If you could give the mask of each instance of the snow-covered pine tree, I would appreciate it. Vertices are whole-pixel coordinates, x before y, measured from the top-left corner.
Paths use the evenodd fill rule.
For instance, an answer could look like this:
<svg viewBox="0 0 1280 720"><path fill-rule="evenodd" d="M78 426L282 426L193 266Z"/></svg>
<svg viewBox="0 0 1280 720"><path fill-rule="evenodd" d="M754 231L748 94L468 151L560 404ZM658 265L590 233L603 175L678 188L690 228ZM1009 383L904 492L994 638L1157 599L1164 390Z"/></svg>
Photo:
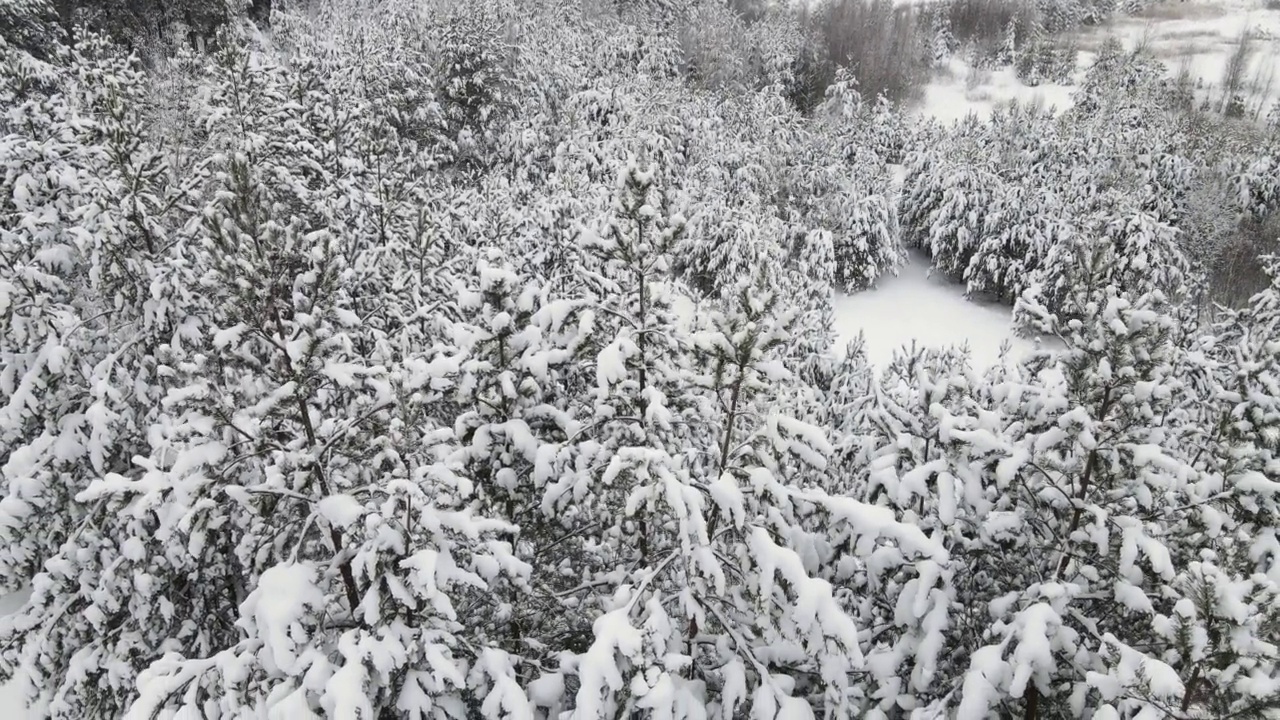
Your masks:
<svg viewBox="0 0 1280 720"><path fill-rule="evenodd" d="M1232 158L1224 163L1224 170L1231 192L1231 201L1242 212L1256 219L1266 218L1280 207L1280 163L1280 156L1268 154L1256 157Z"/></svg>
<svg viewBox="0 0 1280 720"><path fill-rule="evenodd" d="M481 534L510 532L504 524L476 520L460 507L470 488L444 463L450 434L435 405L457 364L434 348L404 359L357 295L371 288L361 277L395 278L400 255L369 237L371 225L347 216L341 188L350 164L328 162L352 148L322 135L327 121L304 102L284 102L298 80L260 54L227 48L206 125L219 152L209 159L211 192L198 220L172 238L148 215L157 199L147 194L119 205L134 212L92 236L109 244L90 276L115 292L105 303L124 319L133 297L142 309L101 368L110 372L93 389L115 404L130 397L112 388L111 375L126 378L150 410L127 418L140 443L118 434L117 451L131 451L132 463L100 452L121 412L104 415L85 443L85 464L72 475L89 485L65 504L81 508L85 519L34 579L31 601L3 628L13 644L6 660L20 663L44 711L78 716L167 714L183 709L221 715L258 712L269 701L293 714L444 710L462 718L467 696L486 701L489 688L505 693L500 657L457 644L460 625L450 600L482 587L493 574L522 571L503 543L482 543ZM132 192L156 192L147 149L133 142L126 123L101 121L115 162ZM154 243L169 254L157 273L139 265ZM379 299L396 309L430 302L398 302L391 282ZM149 291L130 293L119 279L150 282ZM147 347L138 358L117 348Z"/></svg>
<svg viewBox="0 0 1280 720"><path fill-rule="evenodd" d="M964 349L951 348L940 350L911 347L897 350L859 409L847 431L858 437L850 465L843 468L845 492L920 528L941 550L938 556L904 564L886 547L871 555L856 553L843 560L867 626L882 628L867 645L867 664L873 670L875 717L889 717L943 694L940 680L954 674L954 663L944 651L947 630L954 622L950 598L957 597L951 563L941 563L937 559L962 550L965 521L961 468L951 468L939 437L941 418L967 406L974 381Z"/></svg>
<svg viewBox="0 0 1280 720"><path fill-rule="evenodd" d="M1159 629L1165 641L1174 644L1171 653L1187 687L1178 710L1217 716L1268 712L1280 706L1280 696L1273 688L1280 664L1272 639L1280 629L1280 546L1275 529L1280 511L1280 486L1274 480L1280 470L1280 369L1274 337L1280 329L1280 286L1274 259L1270 259L1271 286L1253 297L1247 309L1227 313L1214 327L1216 335L1200 339L1186 359L1183 372L1197 391L1185 405L1188 416L1182 446L1193 449L1189 462L1204 477L1201 504L1184 518L1162 518L1165 522L1180 519L1199 533L1199 541L1189 549L1186 600L1161 622Z"/></svg>
<svg viewBox="0 0 1280 720"><path fill-rule="evenodd" d="M95 129L70 100L75 70L42 64L21 51L5 53L0 93L11 109L2 123L6 134L0 142L0 166L4 170L0 208L6 220L0 239L6 269L0 289L3 329L0 352L4 367L0 380L4 409L0 438L6 460L5 478L9 486L0 507L5 515L5 547L2 564L8 590L24 584L78 524L81 513L72 510L69 498L83 487L65 487L61 481L56 439L67 433L60 453L71 467L89 458L87 444L79 439L90 404L84 399L94 370L111 351L98 344L111 333L110 308L115 304L96 297L83 279L101 259L92 244L94 237L78 227L77 218L93 202L92 189L84 187L106 166L105 148L89 139ZM105 405L98 404L99 437L110 438ZM104 464L112 444L108 441L97 449L97 464ZM30 531L30 524L43 514L45 525L43 532Z"/></svg>
<svg viewBox="0 0 1280 720"><path fill-rule="evenodd" d="M1146 141L1152 146L1132 159L1138 206L1142 211L1151 215L1157 220L1175 226L1180 226L1186 217L1188 200L1197 174L1197 164L1177 152L1178 144L1153 132L1155 136Z"/></svg>
<svg viewBox="0 0 1280 720"><path fill-rule="evenodd" d="M913 139L913 126L903 118L896 106L887 97L880 95L872 104L864 106L860 126L857 130L860 142L866 150L873 152L887 163L894 164L901 164L905 158Z"/></svg>
<svg viewBox="0 0 1280 720"><path fill-rule="evenodd" d="M930 53L935 66L942 66L959 47L959 43L951 28L950 15L946 12L936 12L930 12Z"/></svg>
<svg viewBox="0 0 1280 720"><path fill-rule="evenodd" d="M1059 193L1047 188L1030 187L1022 183L1009 185L997 206L993 208L988 232L983 237L965 271L967 291L991 294L1012 304L1040 275L1040 267L1056 248L1069 244L1074 231Z"/></svg>
<svg viewBox="0 0 1280 720"><path fill-rule="evenodd" d="M715 297L736 287L741 279L762 268L771 273L781 268L784 261L783 249L777 238L771 237L768 231L774 228L758 226L756 221L760 213L758 208L722 206L712 208L693 222L702 231L692 233L682 242L678 255L674 259L674 268L694 290L709 297Z"/></svg>
<svg viewBox="0 0 1280 720"><path fill-rule="evenodd" d="M1043 354L984 395L996 404L967 417L945 417L942 437L957 466L971 467L984 488L995 488L998 499L981 524L993 534L978 533L956 576L988 578L963 605L988 607L991 615L959 622L954 630L986 644L973 649L956 710L960 715L1016 712L1025 717L1074 717L1095 712L1121 718L1136 713L1197 712L1196 679L1204 670L1200 648L1186 639L1208 630L1208 625L1191 626L1192 618L1214 618L1233 640L1231 652L1253 654L1268 621L1248 618L1274 598L1272 584L1221 577L1217 551L1204 551L1223 500L1221 478L1197 469L1182 435L1184 391L1173 317L1158 290L1134 297L1117 290L1106 267L1120 263L1112 248L1096 252L1092 272L1069 296L1060 317L1029 296L1022 306L1040 330L1060 337L1067 349ZM1204 604L1206 577L1217 592L1228 592L1238 605ZM977 550L982 544L1019 554L1020 563L1005 562ZM1237 700L1252 693L1240 687L1227 693Z"/></svg>
<svg viewBox="0 0 1280 720"><path fill-rule="evenodd" d="M506 45L506 26L513 7L503 4L486 4L462 7L451 11L439 33L438 82L435 94L439 99L444 125L442 154L448 164L455 165L465 173L487 168L496 139L497 129L510 111L511 57L513 49Z"/></svg>
<svg viewBox="0 0 1280 720"><path fill-rule="evenodd" d="M981 165L959 164L927 158L923 153L912 163L900 202L904 209L905 241L907 245L924 249L932 260L933 268L956 280L966 280L965 274L988 230L988 221L994 218L991 211L999 206L1004 184L999 176Z"/></svg>
<svg viewBox="0 0 1280 720"><path fill-rule="evenodd" d="M1002 65L1011 65L1015 63L1020 50L1027 44L1027 36L1029 28L1024 27L1019 17L1014 16L1009 19L1005 25L1002 41L996 52L996 61Z"/></svg>
<svg viewBox="0 0 1280 720"><path fill-rule="evenodd" d="M177 222L172 213L188 188L176 186L156 146L149 141L143 106L145 79L139 67L112 51L100 38L86 37L62 66L42 66L15 55L1 77L4 94L17 101L7 116L13 131L0 141L0 167L5 167L0 213L12 219L0 233L5 270L0 286L4 368L0 383L5 408L0 427L6 485L0 511L4 543L0 558L7 589L32 584L33 598L17 616L4 620L5 664L37 679L25 689L47 707L59 692L83 693L112 707L121 700L119 683L101 687L93 678L66 678L71 668L84 673L85 664L72 658L87 627L65 628L57 624L79 598L58 593L63 583L82 589L74 568L55 558L77 557L80 548L101 545L108 556L119 538L105 538L101 526L112 517L104 503L83 501L78 497L95 478L130 468L133 456L149 454L149 426L155 419L163 390L154 352L184 321L178 308L192 293L172 270Z"/></svg>
<svg viewBox="0 0 1280 720"><path fill-rule="evenodd" d="M1045 320L1040 330L1063 335L1068 348L1057 367L1027 368L1040 382L1029 393L1000 394L1007 411L1023 409L995 429L973 421L950 432L960 447L983 446L977 439L993 434L984 444L997 446L1012 429L1014 447L993 469L995 486L1022 499L1009 505L1004 531L1017 533L1020 553L1036 562L1004 570L1019 577L1006 583L990 636L1000 640L974 652L958 711L983 714L1012 701L1028 717L1050 717L1094 706L1085 676L1096 663L1117 673L1121 686L1137 681L1132 665L1137 638L1128 631L1135 619L1120 620L1150 607L1145 581L1173 580L1166 549L1138 522L1118 522L1124 541L1113 543L1109 519L1137 514L1141 509L1123 507L1150 474L1168 466L1146 467L1162 454L1141 451L1142 441L1153 440L1145 427L1168 410L1169 389L1156 390L1173 380L1166 375L1171 353L1168 316L1155 311L1162 299L1145 295L1136 307L1101 276L1095 290L1086 285L1067 302L1074 321ZM1120 547L1143 547L1155 577L1132 571L1138 553ZM1158 660L1142 670L1154 672L1168 667ZM1167 677L1160 676L1159 692L1168 692ZM1141 393L1129 389L1143 383ZM1052 318L1041 308L1039 317Z"/></svg>
<svg viewBox="0 0 1280 720"><path fill-rule="evenodd" d="M787 351L789 366L794 368L798 378L803 384L820 392L829 389L833 373L832 351L834 340L833 296L834 262L831 234L821 229L802 234L796 233L792 240L788 264L795 269L796 280L801 285L796 291L795 303L800 309Z"/></svg>
<svg viewBox="0 0 1280 720"><path fill-rule="evenodd" d="M752 52L751 59L758 89L766 89L780 97L795 81L792 69L792 62L799 52L803 41L803 29L795 17L775 6L770 6L760 20L749 25L746 43Z"/></svg>
<svg viewBox="0 0 1280 720"><path fill-rule="evenodd" d="M629 677L655 665L654 646L634 641L642 636L630 619L652 584L655 590L667 588L671 578L664 574L693 534L706 529L699 496L679 458L691 435L689 397L678 390L688 377L686 346L671 310L670 253L686 227L682 216L666 212L653 170L641 170L634 162L621 173L611 214L583 237L584 248L598 259L598 270L588 270L583 287L599 322L592 351L596 353L596 387L584 396L583 425L549 461L556 463L556 476L543 493L542 506L548 513L574 513L581 525L591 527L582 537L591 566L582 568L582 582L565 594L592 612L593 638L588 649L561 670L576 677L578 688L572 699L562 698L582 718L610 717L635 700ZM689 686L669 687L672 702L689 703ZM669 627L654 627L658 644L666 644Z"/></svg>
<svg viewBox="0 0 1280 720"><path fill-rule="evenodd" d="M84 373L84 384L63 383L85 406L48 407L47 422L63 424L65 435L59 460L43 455L56 445L34 453L14 452L26 462L6 468L6 475L19 485L6 493L12 551L32 542L48 541L54 554L32 580L32 597L20 614L4 622L9 648L6 660L20 666L29 682L28 697L47 713L118 714L132 698L137 654L155 652L166 636L163 622L152 624L151 608L130 605L133 582L141 584L137 599L145 605L156 576L129 577L129 564L144 548L120 531L119 509L85 489L135 468L135 458L152 455L166 372L156 357L164 345L189 334L191 327L184 308L192 302L192 282L174 267L182 243L162 214L184 198L165 189L169 173L145 133L147 126L141 115L141 72L111 58L103 43L89 41L83 47L101 58L73 57L71 70L82 76L80 103L86 115L68 114L83 133L97 133L102 145L82 139L80 146L100 161L59 172L64 188L96 192L101 213L87 228L49 205L41 244L67 242L60 251L65 270L80 268L74 283L63 288L75 292L63 320L80 318L68 339L81 346L69 357L57 358L56 369L70 359L68 378ZM44 533L30 531L26 515L43 504ZM64 465L49 486L40 480L52 461ZM24 571L10 571L10 582L30 579ZM64 534L64 518L74 523ZM95 217L81 210L80 218Z"/></svg>
<svg viewBox="0 0 1280 720"><path fill-rule="evenodd" d="M554 459L560 479L549 486L543 502L561 512L572 508L604 526L588 533L596 565L575 592L587 607L599 607L590 648L561 662L561 671L545 677L545 687L567 688L555 696L578 717L608 717L627 705L680 716L690 713L728 719L750 707L756 717L785 717L851 708L858 691L850 685L858 651L855 625L805 558L831 528L847 539L903 536L912 557L934 551L922 537L877 514L869 525L861 507L791 484L826 466L821 431L770 413L768 389L791 377L779 361L787 320L776 321L777 294L744 277L703 329L690 338L666 307L671 290L666 256L676 229L648 173L626 170L613 218L590 244L603 261L601 274L585 284L598 299L601 344L593 416ZM814 535L801 530L817 505L826 511ZM817 614L793 613L814 603Z"/></svg>
<svg viewBox="0 0 1280 720"><path fill-rule="evenodd" d="M890 106L883 101L870 105L863 102L852 76L842 71L827 91L826 100L819 110L821 132L815 138L820 156L840 164L830 168L807 168L815 188L826 189L815 217L831 232L835 265L834 287L846 293L868 288L880 277L896 273L904 260L898 208L891 199L893 195L886 158L901 155L901 130Z"/></svg>
<svg viewBox="0 0 1280 720"><path fill-rule="evenodd" d="M1159 111L1168 109L1176 95L1167 91L1167 74L1161 62L1151 53L1149 48L1139 47L1130 51L1115 37L1105 40L1075 95L1075 102L1069 114L1072 119L1081 118L1087 123L1099 123L1111 137L1121 138L1128 131L1157 124L1166 117Z"/></svg>
<svg viewBox="0 0 1280 720"><path fill-rule="evenodd" d="M0 5L0 56L7 55L11 52L18 52L44 58L52 52L56 52L60 38L56 22L57 18L53 4L46 0L4 0Z"/></svg>
<svg viewBox="0 0 1280 720"><path fill-rule="evenodd" d="M464 320L452 329L453 340L463 356L456 387L461 408L453 429L460 447L450 460L475 487L471 506L477 514L504 519L516 529L511 541L516 559L528 566L527 576L515 575L507 583L497 577L489 590L495 597L471 611L467 630L506 650L526 681L532 669L550 666L561 649L586 646L593 608L583 604L577 590L591 568L582 566L589 551L584 545L592 536L573 507L553 513L542 502L550 478L548 461L582 426L574 415L580 408L575 400L589 388L581 357L593 320L581 300L560 300L508 269L480 261L472 286L463 290L459 308Z"/></svg>
<svg viewBox="0 0 1280 720"><path fill-rule="evenodd" d="M1098 286L1115 285L1119 291L1140 295L1153 291L1178 299L1193 271L1180 247L1177 229L1133 208L1133 204L1113 191L1094 200L1102 207L1076 220L1074 228L1059 228L1058 242L1049 244L1041 266L1033 270L1029 283L1038 287L1042 300L1053 312L1069 312L1068 308L1082 308L1084 304L1071 296L1094 282L1102 283Z"/></svg>
<svg viewBox="0 0 1280 720"><path fill-rule="evenodd" d="M875 404L876 371L871 365L865 348L865 338L861 333L846 345L844 353L832 362L831 378L822 395L823 408L822 417L833 445L830 482L832 492L842 494L852 493L855 479L869 462L870 453L875 450L875 432L868 419L868 413L872 412Z"/></svg>
<svg viewBox="0 0 1280 720"><path fill-rule="evenodd" d="M882 494L887 494L890 506L912 513L923 526L931 528L928 522L918 519L931 492L927 487L931 473L914 473L915 481L905 481L902 477L928 465L941 457L942 449L934 439L938 434L938 419L933 416L935 404L955 411L964 404L972 384L966 349L961 348L933 349L913 346L897 350L880 378L874 405L867 418L886 452L895 458L891 465L878 464L862 494L868 502L876 502Z"/></svg>
<svg viewBox="0 0 1280 720"><path fill-rule="evenodd" d="M815 505L822 516L831 520L825 494L814 487L826 470L827 444L820 430L779 413L776 395L791 376L781 361L795 309L787 309L776 291L765 288L758 278L744 278L720 311L712 312L709 326L696 336L701 373L698 383L710 391L715 403L711 418L715 445L708 449L712 464L701 464L699 475L714 503L708 529L711 555L722 565L699 580L701 604L699 630L722 639L713 645L703 645L698 660L713 690L719 718L743 712L749 696L752 717L800 717L854 712L861 691L849 683L860 662L854 619L838 604L833 587L820 577L813 553L829 544L821 535L830 529L817 520L818 533L810 534L808 524ZM840 519L831 519L837 531L849 529Z"/></svg>
<svg viewBox="0 0 1280 720"><path fill-rule="evenodd" d="M1175 301L1179 299L1192 271L1180 248L1178 229L1146 213L1139 212L1131 215L1118 213L1106 219L1106 236L1113 245L1117 261L1116 274L1111 280L1121 288L1137 295L1157 290Z"/></svg>
<svg viewBox="0 0 1280 720"><path fill-rule="evenodd" d="M1083 20L1083 9L1079 0L1038 0L1036 6L1045 30L1054 33L1068 31L1080 25Z"/></svg>
<svg viewBox="0 0 1280 720"><path fill-rule="evenodd" d="M836 230L833 236L836 287L845 292L854 292L868 288L881 276L896 273L903 259L897 213L892 201L885 194L869 194L857 199L849 199L849 206L843 213L846 224ZM858 189L850 188L850 194L857 193Z"/></svg>

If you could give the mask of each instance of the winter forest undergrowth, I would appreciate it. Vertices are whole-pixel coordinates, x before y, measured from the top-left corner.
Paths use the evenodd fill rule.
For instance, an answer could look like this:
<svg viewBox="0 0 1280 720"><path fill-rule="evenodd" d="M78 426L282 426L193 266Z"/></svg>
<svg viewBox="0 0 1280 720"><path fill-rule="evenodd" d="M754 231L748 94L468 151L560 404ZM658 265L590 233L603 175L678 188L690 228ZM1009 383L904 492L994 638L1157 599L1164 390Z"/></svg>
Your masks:
<svg viewBox="0 0 1280 720"><path fill-rule="evenodd" d="M1278 123L1207 115L1143 49L1102 48L1065 113L1018 106L944 127L859 92L861 64L832 60L802 12L714 0L318 1L272 7L139 0L169 31L128 26L113 4L0 0L0 589L26 601L0 621L0 674L16 683L33 718L285 718L384 719L1226 718L1280 718L1280 186ZM1012 306L1016 326L1041 349L980 365L961 348L909 347L874 365L860 341L836 346L832 301L894 275L911 249L971 294ZM948 13L935 13L937 36L882 51L945 55Z"/></svg>

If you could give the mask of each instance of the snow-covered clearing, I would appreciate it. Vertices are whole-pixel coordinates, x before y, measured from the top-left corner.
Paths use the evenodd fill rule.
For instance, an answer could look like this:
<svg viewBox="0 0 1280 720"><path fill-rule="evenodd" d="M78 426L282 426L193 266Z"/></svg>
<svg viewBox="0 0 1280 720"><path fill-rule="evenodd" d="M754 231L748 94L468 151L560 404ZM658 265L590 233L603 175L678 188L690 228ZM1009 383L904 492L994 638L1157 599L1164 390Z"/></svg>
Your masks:
<svg viewBox="0 0 1280 720"><path fill-rule="evenodd" d="M21 690L17 681L0 684L0 718L7 720L23 720L29 715L24 708ZM27 599L29 593L24 591L0 597L0 618L9 615L17 611Z"/></svg>
<svg viewBox="0 0 1280 720"><path fill-rule="evenodd" d="M1063 40L1079 46L1075 79L1078 84L1102 43L1113 36L1129 48L1145 45L1164 61L1172 77L1186 72L1192 82L1199 83L1199 93L1216 101L1230 60L1243 33L1248 29L1253 39L1247 67L1242 74L1243 90L1247 103L1265 108L1280 97L1280 3L1266 8L1267 0L1191 0L1161 2L1134 16L1118 15L1103 25L1086 28ZM1011 66L992 70L975 69L959 58L952 58L942 73L927 85L916 112L948 124L972 114L988 118L994 109L1010 102L1037 103L1062 111L1070 106L1075 85L1027 85L1019 80Z"/></svg>
<svg viewBox="0 0 1280 720"><path fill-rule="evenodd" d="M8 720L24 720L29 716L23 705L23 699L18 683L14 681L0 685L0 715Z"/></svg>
<svg viewBox="0 0 1280 720"><path fill-rule="evenodd" d="M921 115L933 118L945 124L950 124L972 114L987 119L995 109L1015 101L1019 103L1039 103L1060 111L1070 107L1075 86L1043 84L1031 88L1018 79L1012 66L991 70L974 69L962 59L952 58L939 76L925 86L923 98L917 110ZM1077 81L1084 71L1083 66L1077 73Z"/></svg>
<svg viewBox="0 0 1280 720"><path fill-rule="evenodd" d="M1252 43L1248 66L1243 75L1246 95L1255 94L1267 104L1280 97L1280 77L1274 76L1280 57L1280 5L1273 3L1268 9L1266 0L1189 0L1185 2L1168 2L1157 4L1135 16L1118 16L1105 26L1090 29L1078 35L1083 63L1091 61L1091 51L1109 36L1118 37L1128 48L1144 44L1166 63L1173 76L1187 69L1193 80L1203 83L1211 95L1221 83L1243 32L1251 32Z"/></svg>
<svg viewBox="0 0 1280 720"><path fill-rule="evenodd" d="M860 332L864 334L868 356L874 366L883 367L891 361L894 351L913 342L936 347L967 344L972 354L974 367L983 368L998 361L1003 343L1008 342L1015 357L1024 356L1036 347L1032 341L1014 336L1011 323L1012 311L1008 306L964 299L962 286L928 273L929 261L921 252L912 251L908 263L897 277L883 278L875 288L849 296L839 295L834 298L834 323L838 345L842 348Z"/></svg>
<svg viewBox="0 0 1280 720"><path fill-rule="evenodd" d="M17 682L10 682L0 686L0 715L9 720L24 720L28 715L23 706L23 699Z"/></svg>

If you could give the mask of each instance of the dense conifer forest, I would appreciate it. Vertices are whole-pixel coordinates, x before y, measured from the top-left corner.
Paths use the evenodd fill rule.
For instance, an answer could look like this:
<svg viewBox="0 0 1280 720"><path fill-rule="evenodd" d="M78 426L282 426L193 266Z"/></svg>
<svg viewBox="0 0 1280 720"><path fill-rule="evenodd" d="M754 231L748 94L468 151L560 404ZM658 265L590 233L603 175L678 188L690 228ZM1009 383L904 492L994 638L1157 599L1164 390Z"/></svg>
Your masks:
<svg viewBox="0 0 1280 720"><path fill-rule="evenodd" d="M1069 110L1016 106L946 127L911 112L912 89L948 54L985 53L1033 73L1057 73L1053 33L1124 10L1106 2L959 0L904 10L877 0L837 0L807 9L742 0L314 0L310 2L0 0L0 589L26 599L0 622L0 676L14 679L33 718L436 720L802 720L806 718L1240 719L1280 717L1280 144L1277 122L1207 109L1143 49L1109 43L1092 62ZM978 367L963 348L906 347L876 368L860 343L835 341L832 299L891 279L912 251L971 295L1006 303L1037 351Z"/></svg>

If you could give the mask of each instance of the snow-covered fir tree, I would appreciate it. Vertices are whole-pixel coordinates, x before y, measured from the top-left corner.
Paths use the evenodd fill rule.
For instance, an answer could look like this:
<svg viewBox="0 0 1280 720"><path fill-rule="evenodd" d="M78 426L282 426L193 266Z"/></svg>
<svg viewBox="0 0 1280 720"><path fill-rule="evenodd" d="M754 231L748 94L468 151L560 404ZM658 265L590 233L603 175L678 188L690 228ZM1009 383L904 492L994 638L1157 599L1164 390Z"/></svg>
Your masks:
<svg viewBox="0 0 1280 720"><path fill-rule="evenodd" d="M1280 706L1280 287L1276 264L1239 252L1277 210L1275 138L1237 127L1239 138L1209 134L1170 89L1155 58L1109 43L1087 73L1073 108L1057 114L1018 105L945 127L858 92L859 68L829 67L818 31L789 6L695 2L362 3L167 3L145 27L114 11L151 5L0 0L0 573L17 611L0 619L0 672L39 718L448 718L789 720L793 718L1271 718ZM881 364L867 340L838 333L897 318L850 318L840 297L888 282L907 258L904 246L923 250L938 273L1005 304L1040 347L981 368L963 348L905 347ZM1231 249L1251 272L1230 309L1214 308L1215 263ZM1010 24L1008 55L1043 65L1053 39L1019 20ZM942 10L929 12L921 55L963 52ZM1110 13L1096 3L1037 3L1045 27Z"/></svg>

